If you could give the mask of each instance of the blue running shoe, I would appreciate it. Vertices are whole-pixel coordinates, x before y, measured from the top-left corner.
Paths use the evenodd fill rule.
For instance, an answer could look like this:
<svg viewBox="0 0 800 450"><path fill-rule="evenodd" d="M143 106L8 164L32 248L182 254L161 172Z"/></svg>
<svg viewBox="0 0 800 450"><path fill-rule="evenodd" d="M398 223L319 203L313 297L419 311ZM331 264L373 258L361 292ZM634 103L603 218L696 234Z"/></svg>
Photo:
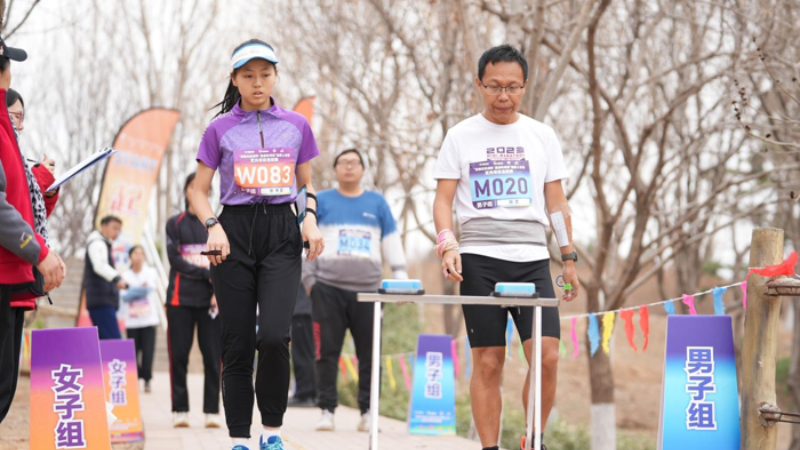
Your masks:
<svg viewBox="0 0 800 450"><path fill-rule="evenodd" d="M281 438L277 436L272 436L268 438L267 442L263 442L263 435L260 439L260 450L285 450Z"/></svg>
<svg viewBox="0 0 800 450"><path fill-rule="evenodd" d="M241 445L237 445L232 448L232 450L250 450L246 447Z"/></svg>

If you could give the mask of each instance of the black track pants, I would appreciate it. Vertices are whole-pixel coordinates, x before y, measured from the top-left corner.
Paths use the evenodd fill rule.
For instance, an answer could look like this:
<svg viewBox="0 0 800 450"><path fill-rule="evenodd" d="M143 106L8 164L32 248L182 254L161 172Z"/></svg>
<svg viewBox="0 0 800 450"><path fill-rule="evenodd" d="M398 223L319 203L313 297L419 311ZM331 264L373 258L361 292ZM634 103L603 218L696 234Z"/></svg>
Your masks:
<svg viewBox="0 0 800 450"><path fill-rule="evenodd" d="M259 350L255 383L255 393L264 426L281 427L287 405L290 376L289 341L291 323L301 275L302 239L295 215L288 204L278 205L226 206L219 219L230 243L231 253L223 263L212 267L212 280L217 298L221 321L223 372L222 376L223 398L230 437L249 437L254 399L252 374L255 351ZM257 319L256 312L257 304L260 311Z"/></svg>

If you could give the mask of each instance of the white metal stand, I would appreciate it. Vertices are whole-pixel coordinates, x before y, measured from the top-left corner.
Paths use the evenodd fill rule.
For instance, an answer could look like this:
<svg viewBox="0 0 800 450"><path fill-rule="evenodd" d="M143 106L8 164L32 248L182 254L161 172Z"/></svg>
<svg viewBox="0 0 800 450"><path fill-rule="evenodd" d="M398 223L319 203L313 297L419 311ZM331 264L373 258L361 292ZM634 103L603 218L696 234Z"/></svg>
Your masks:
<svg viewBox="0 0 800 450"><path fill-rule="evenodd" d="M373 340L372 353L371 379L370 392L370 413L371 417L370 430L370 442L369 449L378 449L378 437L379 407L380 377L381 357L380 352L381 349L382 303L377 301L374 305Z"/></svg>
<svg viewBox="0 0 800 450"><path fill-rule="evenodd" d="M542 421L541 398L541 390L542 360L541 356L542 338L541 329L542 307L559 307L559 298L526 298L492 297L425 295L420 296L406 295L358 294L358 302L375 302L371 378L371 385L370 412L371 418L369 450L378 450L378 425L380 398L380 374L381 314L381 303L415 303L438 304L470 304L493 305L506 307L517 306L529 306L534 307L534 315L532 334L534 338L534 378L530 384L529 388L525 450L537 449L541 448L541 442L540 433ZM537 425L533 446L528 438L533 431L534 420Z"/></svg>

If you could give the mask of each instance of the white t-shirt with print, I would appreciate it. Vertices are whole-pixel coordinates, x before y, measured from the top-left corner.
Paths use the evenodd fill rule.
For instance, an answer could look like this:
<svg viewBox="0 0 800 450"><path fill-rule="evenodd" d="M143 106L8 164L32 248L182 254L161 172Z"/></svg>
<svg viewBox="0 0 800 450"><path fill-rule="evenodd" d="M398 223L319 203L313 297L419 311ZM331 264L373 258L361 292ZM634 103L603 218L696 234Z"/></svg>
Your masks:
<svg viewBox="0 0 800 450"><path fill-rule="evenodd" d="M448 131L438 157L434 173L435 179L459 179L455 201L457 217L461 226L474 218L489 218L500 221L535 221L549 227L544 194L544 183L567 179L568 175L559 141L553 128L522 114L514 124L501 125L490 122L481 113L462 121ZM461 253L477 254L507 261L535 261L549 259L547 247L532 245L496 245L492 246L466 246L461 248Z"/></svg>
<svg viewBox="0 0 800 450"><path fill-rule="evenodd" d="M122 279L131 287L138 287L147 286L153 288L145 298L135 299L129 302L124 301L122 298L126 291L121 291L120 296L120 309L118 315L124 320L126 328L141 328L158 325L160 321L158 310L161 306L155 289L157 289L157 273L153 268L144 266L139 273L135 273L131 268L121 275Z"/></svg>

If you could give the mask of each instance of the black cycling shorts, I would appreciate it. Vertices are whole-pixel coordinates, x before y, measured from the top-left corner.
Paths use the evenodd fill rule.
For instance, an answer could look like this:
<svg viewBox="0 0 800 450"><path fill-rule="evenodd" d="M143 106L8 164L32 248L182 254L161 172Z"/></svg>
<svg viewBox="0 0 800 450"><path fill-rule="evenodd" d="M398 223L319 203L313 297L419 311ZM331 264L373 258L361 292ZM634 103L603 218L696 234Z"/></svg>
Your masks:
<svg viewBox="0 0 800 450"><path fill-rule="evenodd" d="M462 254L462 274L464 279L461 284L461 295L470 296L484 296L491 295L497 282L515 282L534 283L541 298L554 298L555 296L548 260L529 262L512 262L474 254ZM462 305L468 337L472 347L506 346L505 336L508 314L510 313L523 342L532 337L533 307L512 307L508 308L490 305ZM542 336L560 338L560 321L558 307L543 307L542 312ZM503 300L498 298L496 303L501 304Z"/></svg>

